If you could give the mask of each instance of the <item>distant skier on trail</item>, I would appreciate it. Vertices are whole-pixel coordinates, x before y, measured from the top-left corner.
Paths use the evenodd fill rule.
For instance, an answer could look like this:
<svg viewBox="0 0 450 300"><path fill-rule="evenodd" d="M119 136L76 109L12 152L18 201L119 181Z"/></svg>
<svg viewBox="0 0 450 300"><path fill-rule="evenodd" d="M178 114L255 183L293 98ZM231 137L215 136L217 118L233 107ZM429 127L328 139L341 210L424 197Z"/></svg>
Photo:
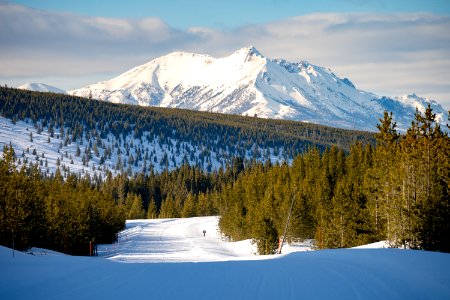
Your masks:
<svg viewBox="0 0 450 300"><path fill-rule="evenodd" d="M206 235L206 230L203 230L204 238Z"/></svg>

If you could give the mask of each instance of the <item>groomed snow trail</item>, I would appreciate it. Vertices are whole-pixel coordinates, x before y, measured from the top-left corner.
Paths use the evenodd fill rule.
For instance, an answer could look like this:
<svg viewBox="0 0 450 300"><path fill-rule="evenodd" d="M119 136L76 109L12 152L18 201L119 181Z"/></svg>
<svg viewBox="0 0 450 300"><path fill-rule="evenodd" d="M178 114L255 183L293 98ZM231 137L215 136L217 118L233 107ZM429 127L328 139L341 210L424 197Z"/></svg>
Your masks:
<svg viewBox="0 0 450 300"><path fill-rule="evenodd" d="M200 217L198 218L176 219L140 220L127 221L127 228L120 233L119 243L114 245L100 245L99 250L101 257L79 257L64 255L43 249L33 249L34 256L16 251L14 258L11 249L0 246L0 299L108 299L112 300L135 299L446 299L450 299L450 254L446 253L393 249L345 249L299 252L310 249L308 245L287 246L282 250L286 255L257 256L252 254L256 250L249 240L235 243L223 240L217 230L218 217ZM364 247L386 247L385 243L381 242Z"/></svg>
<svg viewBox="0 0 450 300"><path fill-rule="evenodd" d="M450 254L421 251L390 249L347 249L316 251L289 254L275 259L266 260L187 263L172 263L124 264L101 258L58 255L33 255L17 252L13 259L11 249L0 246L0 300L15 299L107 299L111 300L138 299L301 299L450 299Z"/></svg>
<svg viewBox="0 0 450 300"><path fill-rule="evenodd" d="M118 243L110 245L98 245L99 256L103 256L115 261L130 263L167 262L195 262L260 259L270 258L266 256L256 256L256 247L248 240L236 242L229 242L221 235L218 229L218 217L213 216L209 217L200 217L176 219L154 219L132 220L127 221L125 230L119 233Z"/></svg>

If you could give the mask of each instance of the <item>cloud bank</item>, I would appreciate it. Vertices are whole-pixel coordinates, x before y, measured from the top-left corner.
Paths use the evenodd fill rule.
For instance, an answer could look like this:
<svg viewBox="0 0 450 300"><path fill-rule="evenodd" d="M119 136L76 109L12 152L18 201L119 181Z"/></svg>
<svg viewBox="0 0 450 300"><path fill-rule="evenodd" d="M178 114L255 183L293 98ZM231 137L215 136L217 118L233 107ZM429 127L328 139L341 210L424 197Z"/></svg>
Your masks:
<svg viewBox="0 0 450 300"><path fill-rule="evenodd" d="M10 3L0 3L0 82L19 85L26 81L53 80L48 83L64 89L73 89L100 79L107 79L135 66L172 51L188 51L209 54L218 57L227 55L239 48L253 45L269 58L283 58L293 61L306 60L314 64L331 68L338 76L350 78L360 89L390 96L413 93L434 99L450 110L450 16L440 16L432 14L347 14L343 13L329 14L312 14L285 19L274 22L244 26L227 31L200 27L178 30L158 18L126 19L90 17L73 14L38 10Z"/></svg>

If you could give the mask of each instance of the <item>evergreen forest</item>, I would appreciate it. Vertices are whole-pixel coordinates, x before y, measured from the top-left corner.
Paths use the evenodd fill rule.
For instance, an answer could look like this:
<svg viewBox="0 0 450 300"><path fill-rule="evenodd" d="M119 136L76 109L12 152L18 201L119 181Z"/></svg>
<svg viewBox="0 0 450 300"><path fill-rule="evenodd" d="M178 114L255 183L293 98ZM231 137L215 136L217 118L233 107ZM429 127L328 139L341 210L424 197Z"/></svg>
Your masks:
<svg viewBox="0 0 450 300"><path fill-rule="evenodd" d="M0 116L11 121L5 127L14 127L19 122L26 133L28 141L15 145L19 160L17 164L30 166L38 161L41 171L51 177L55 172L55 164L59 167L63 177L74 174L102 182L110 171L114 177L120 174L131 176L141 173L146 174L153 172L159 173L164 170L173 170L186 163L209 172L216 171L220 168L226 169L234 157L263 162L270 160L273 162L292 161L295 156L313 147L322 151L326 148L335 145L347 151L355 141L375 144L373 133L338 129L312 124L281 120L273 120L195 111L126 105L121 105L60 94L36 92L0 87ZM9 133L5 132L4 144L9 144ZM49 149L57 150L58 157L50 155ZM35 144L39 139L42 144Z"/></svg>
<svg viewBox="0 0 450 300"><path fill-rule="evenodd" d="M120 105L64 95L24 91L0 87L0 115L13 121L27 120L42 130L55 131L55 137L68 144L92 141L87 153L94 152L94 144L102 148L101 140L112 134L119 140L128 134L142 140L145 134L155 136L162 142L174 139L191 143L195 147L210 149L221 147L232 150L221 168L211 169L200 163L192 164L185 160L173 169L164 168L160 173L149 167L134 173L124 171L115 175L107 169L105 178L93 178L60 170L50 174L43 172L38 162L18 165L20 158L11 145L5 144L0 166L0 244L21 249L40 247L72 254L87 255L90 243L110 243L115 241L117 232L123 228L126 219L187 217L213 215L220 215L219 225L224 236L232 240L253 239L261 255L275 253L291 212L287 233L288 240L314 239L316 248L345 248L387 239L392 246L450 252L450 143L447 129L440 128L430 106L423 114L418 111L406 134L398 134L392 114L386 112L378 127L378 134L356 132L303 123L179 110ZM286 152L286 161L282 163L247 154L258 147L279 148ZM99 149L100 155L107 155L109 149Z"/></svg>
<svg viewBox="0 0 450 300"><path fill-rule="evenodd" d="M76 255L91 255L90 244L111 243L116 240L116 233L125 227L126 210L121 205L116 205L112 197L97 190L86 180L70 175L65 181L59 172L51 178L43 177L37 166L30 169L23 167L19 170L15 167L15 155L13 147L5 146L3 150L3 157L0 161L0 244L20 250L25 250L31 247L39 247Z"/></svg>
<svg viewBox="0 0 450 300"><path fill-rule="evenodd" d="M450 138L435 122L435 116L429 106L423 114L416 112L415 119L405 135L399 135L396 131L392 116L386 112L378 127L379 131L376 135L377 146L354 144L348 154L334 146L321 152L314 148L295 159L291 166L284 164L270 167L259 165L245 171L236 181L225 186L219 196L220 226L223 233L236 240L251 238L256 242L260 253L268 254L276 252L278 240L282 235L291 203L294 203L287 236L291 239L314 238L317 249L353 247L386 239L394 247L450 252Z"/></svg>

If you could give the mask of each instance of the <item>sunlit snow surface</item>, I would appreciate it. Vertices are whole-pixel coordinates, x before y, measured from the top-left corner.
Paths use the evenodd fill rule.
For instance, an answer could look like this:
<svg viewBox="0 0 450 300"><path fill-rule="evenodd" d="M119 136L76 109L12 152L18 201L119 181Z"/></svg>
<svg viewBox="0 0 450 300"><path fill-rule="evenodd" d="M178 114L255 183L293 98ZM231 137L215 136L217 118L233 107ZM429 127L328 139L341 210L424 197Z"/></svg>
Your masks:
<svg viewBox="0 0 450 300"><path fill-rule="evenodd" d="M256 255L256 246L249 240L231 242L221 235L218 229L218 217L203 217L176 219L132 220L127 222L126 229L119 234L118 243L111 245L99 245L98 250L99 256L103 256L115 261L131 263L162 262L196 262L238 260L267 259L275 256L262 256ZM285 246L283 253L289 253L293 251L311 250L311 244L300 243L295 245Z"/></svg>
<svg viewBox="0 0 450 300"><path fill-rule="evenodd" d="M279 256L269 256L275 259L249 260L249 258L270 258L252 255L254 249L249 241L230 243L223 241L215 231L217 224L217 217L132 221L127 223L127 229L121 235L116 251L122 252L121 256L116 254L107 259L100 257L77 257L62 255L41 249L33 249L34 255L16 252L13 258L11 249L0 247L0 299L202 299L450 299L450 254L396 249L348 249L298 252ZM105 245L99 248L102 252L114 246ZM130 263L144 260L155 263ZM162 261L170 261L178 263L162 263ZM287 247L287 252L295 250ZM121 260L128 263L116 263ZM181 262L189 260L197 262Z"/></svg>
<svg viewBox="0 0 450 300"><path fill-rule="evenodd" d="M168 219L142 220L135 220L127 221L127 229L120 233L118 243L113 245L100 245L98 249L100 256L106 256L113 260L121 262L146 262L213 261L227 260L245 257L251 257L255 250L250 241L232 242L226 242L220 235L217 228L217 217L206 217L204 218ZM204 237L203 230L207 231Z"/></svg>
<svg viewBox="0 0 450 300"><path fill-rule="evenodd" d="M18 89L28 90L32 91L43 92L50 92L54 93L65 94L66 92L56 87L41 83L27 83L18 87Z"/></svg>
<svg viewBox="0 0 450 300"><path fill-rule="evenodd" d="M343 79L336 76L330 69L314 65L307 62L290 62L280 59L271 59L266 57L253 47L247 47L238 50L226 57L216 58L207 55L182 52L175 52L155 59L145 64L136 67L112 79L67 92L72 95L94 98L115 103L177 108L261 117L266 118L293 120L355 130L377 131L377 125L385 110L393 113L399 131L406 131L414 117L416 106L422 113L429 103L443 129L449 114L438 103L412 94L401 97L383 97L357 89L347 78Z"/></svg>

